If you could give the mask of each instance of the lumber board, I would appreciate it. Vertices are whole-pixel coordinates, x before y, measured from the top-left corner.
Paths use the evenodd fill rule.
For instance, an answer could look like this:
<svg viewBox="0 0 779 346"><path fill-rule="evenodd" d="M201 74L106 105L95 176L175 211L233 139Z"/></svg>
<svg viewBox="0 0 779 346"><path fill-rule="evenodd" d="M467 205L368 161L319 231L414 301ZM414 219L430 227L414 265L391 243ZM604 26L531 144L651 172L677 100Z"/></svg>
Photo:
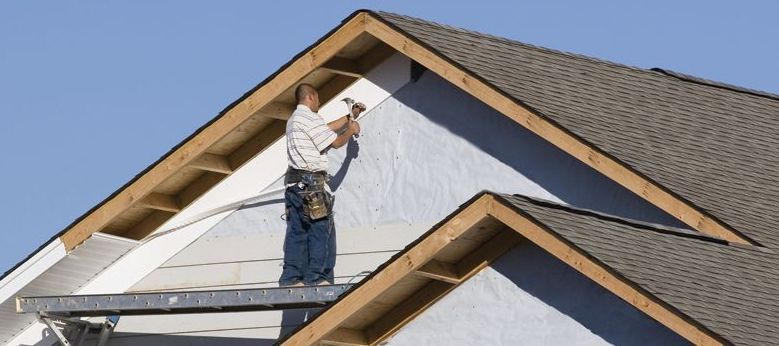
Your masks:
<svg viewBox="0 0 779 346"><path fill-rule="evenodd" d="M139 203L141 207L158 210L176 213L180 211L181 207L179 206L175 196L154 192L147 196Z"/></svg>
<svg viewBox="0 0 779 346"><path fill-rule="evenodd" d="M425 277L436 280L442 281L453 284L458 284L461 280L456 268L454 265L433 259L417 270L416 274Z"/></svg>
<svg viewBox="0 0 779 346"><path fill-rule="evenodd" d="M191 167L207 171L225 174L230 174L234 171L230 164L227 157L220 155L213 154L209 153L203 153L190 163Z"/></svg>
<svg viewBox="0 0 779 346"><path fill-rule="evenodd" d="M368 341L365 335L362 331L351 329L339 328L324 339L322 340L322 344L326 345L339 346L357 346L368 345Z"/></svg>
<svg viewBox="0 0 779 346"><path fill-rule="evenodd" d="M320 67L320 68L331 72L337 74L358 78L362 77L364 71L360 69L360 67L357 61L353 59L349 59L337 56L332 58L327 62Z"/></svg>

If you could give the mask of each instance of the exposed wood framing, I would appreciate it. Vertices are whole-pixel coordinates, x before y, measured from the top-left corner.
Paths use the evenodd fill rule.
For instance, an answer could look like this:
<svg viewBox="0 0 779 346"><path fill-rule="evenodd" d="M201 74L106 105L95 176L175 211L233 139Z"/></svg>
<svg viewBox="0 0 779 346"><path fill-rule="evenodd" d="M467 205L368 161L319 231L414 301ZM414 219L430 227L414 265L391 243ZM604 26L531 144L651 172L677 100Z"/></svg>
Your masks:
<svg viewBox="0 0 779 346"><path fill-rule="evenodd" d="M416 274L421 276L454 284L460 283L461 279L456 266L451 264L439 261L433 259L417 270Z"/></svg>
<svg viewBox="0 0 779 346"><path fill-rule="evenodd" d="M291 104L280 102L273 102L266 106L260 111L258 113L263 116L269 118L283 120L287 120L296 107Z"/></svg>
<svg viewBox="0 0 779 346"><path fill-rule="evenodd" d="M236 150L229 156L228 160L233 167L239 166L247 162L269 145L283 136L287 122L280 120L276 120L256 135L249 140Z"/></svg>
<svg viewBox="0 0 779 346"><path fill-rule="evenodd" d="M207 153L203 153L190 163L190 167L191 167L207 171L225 174L230 174L234 171L230 164L228 158L224 156Z"/></svg>
<svg viewBox="0 0 779 346"><path fill-rule="evenodd" d="M342 25L339 29L291 63L288 67L281 71L271 80L263 85L185 143L116 195L85 216L70 228L60 237L67 250L70 251L89 237L105 227L116 217L139 202L153 191L155 187L170 177L204 153L211 146L271 102L280 94L291 87L309 73L335 56L339 51L365 31L365 13L359 13ZM196 198L188 195L184 200L193 200Z"/></svg>
<svg viewBox="0 0 779 346"><path fill-rule="evenodd" d="M424 287L402 302L366 329L365 333L369 340L371 345L377 344L395 333L400 327L405 325L411 321L424 311L446 295L458 285L441 281L433 280Z"/></svg>
<svg viewBox="0 0 779 346"><path fill-rule="evenodd" d="M671 194L657 184L646 179L630 168L610 158L598 149L583 142L557 126L533 113L491 86L481 81L475 76L462 70L405 35L393 29L380 20L369 16L366 20L366 30L371 34L475 97L484 102L546 140L573 156L697 230L735 243L752 244L749 240L702 212L692 205Z"/></svg>
<svg viewBox="0 0 779 346"><path fill-rule="evenodd" d="M332 58L327 62L319 68L329 71L333 73L344 75L352 77L357 78L361 77L364 72L361 70L359 65L356 60L339 57L336 56Z"/></svg>
<svg viewBox="0 0 779 346"><path fill-rule="evenodd" d="M518 213L514 210L497 201L491 201L490 214L530 241L583 274L606 289L696 345L722 345L720 341L706 332L669 309L657 299L638 290L623 279L618 277L601 265L590 259L587 255L565 243L551 232Z"/></svg>
<svg viewBox="0 0 779 346"><path fill-rule="evenodd" d="M179 205L186 206L192 203L209 190L224 179L225 175L220 173L212 172L205 172L202 176L178 194Z"/></svg>
<svg viewBox="0 0 779 346"><path fill-rule="evenodd" d="M338 328L344 320L356 312L363 306L380 296L396 282L413 273L433 258L435 254L469 229L486 215L486 207L491 197L485 196L476 200L459 214L440 227L438 231L423 240L398 259L382 270L380 274L365 282L355 291L344 297L339 303L324 311L318 316L315 322L307 325L285 341L282 345L310 345L318 342ZM443 284L452 285L439 281L435 281Z"/></svg>
<svg viewBox="0 0 779 346"><path fill-rule="evenodd" d="M326 345L341 346L355 346L368 345L368 341L364 333L361 331L350 329L343 328L339 328L328 336L328 337L322 340L322 344Z"/></svg>
<svg viewBox="0 0 779 346"><path fill-rule="evenodd" d="M182 210L174 196L153 192L141 200L139 203L140 206L146 208L176 213Z"/></svg>
<svg viewBox="0 0 779 346"><path fill-rule="evenodd" d="M402 327L459 285L475 275L521 241L530 241L611 292L691 342L700 345L722 345L720 340L684 317L679 315L657 299L637 289L623 278L617 276L585 254L569 245L544 226L538 224L497 200L491 195L484 195L469 205L432 233L347 295L308 324L284 341L283 345L309 345L322 341L353 340L342 335L359 335L359 341L351 344L377 345L393 335ZM465 254L454 264L444 263L436 259L436 255L459 239L466 239L473 230L482 227L484 220L498 220L490 226L498 233L486 240L478 247ZM381 298L392 288L408 279L412 275L433 278L427 284L406 298L393 303L390 310L375 310L368 308L372 304L387 305L387 301ZM373 318L372 322L358 329L348 329L348 333L341 328L352 316L361 320Z"/></svg>
<svg viewBox="0 0 779 346"><path fill-rule="evenodd" d="M413 297L404 302L366 329L366 333L372 345L378 344L396 333L404 326L411 321L444 296L493 262L504 253L518 244L522 238L514 232L504 230L496 235L476 250L467 255L455 265L445 265L447 273L459 279L449 281L445 280L440 276L431 278L443 281L449 286L430 284L413 295ZM442 263L433 259L420 269L418 273L430 265L437 266Z"/></svg>
<svg viewBox="0 0 779 346"><path fill-rule="evenodd" d="M132 228L118 235L129 238L136 239L140 238L151 233L155 229L162 225L175 214L169 212L163 211L155 211L144 219L139 223Z"/></svg>

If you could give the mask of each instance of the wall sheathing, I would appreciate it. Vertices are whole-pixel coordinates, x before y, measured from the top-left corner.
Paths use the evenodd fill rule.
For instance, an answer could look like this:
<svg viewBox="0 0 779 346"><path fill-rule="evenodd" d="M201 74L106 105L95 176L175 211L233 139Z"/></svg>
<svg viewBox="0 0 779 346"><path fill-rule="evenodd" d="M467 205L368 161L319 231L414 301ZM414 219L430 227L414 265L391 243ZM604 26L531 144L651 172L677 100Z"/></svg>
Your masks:
<svg viewBox="0 0 779 346"><path fill-rule="evenodd" d="M688 345L688 341L562 262L531 243L524 242L506 253L492 264L451 292L403 328L389 341L388 345L579 345Z"/></svg>
<svg viewBox="0 0 779 346"><path fill-rule="evenodd" d="M336 98L351 96L369 104L369 111L361 120L363 134L344 149L330 151L332 186L336 194L337 260L336 283L356 281L385 261L480 190L489 190L523 194L644 221L679 226L676 220L437 76L428 71L417 80L411 80L412 63L398 54L379 66ZM247 205L220 219L195 241L125 291L194 290L275 286L281 270L284 227L281 193L255 203ZM143 343L186 344L217 344L270 343L302 322L311 311L295 311L163 316L123 317L112 340L112 345ZM275 158L268 162L250 162L247 166L258 165L280 177L286 165ZM332 102L320 111L330 119L347 111L343 104ZM257 157L283 154L283 145L275 144L271 150ZM250 179L244 183L247 191L256 191ZM280 179L276 181L266 188L270 190L280 187Z"/></svg>

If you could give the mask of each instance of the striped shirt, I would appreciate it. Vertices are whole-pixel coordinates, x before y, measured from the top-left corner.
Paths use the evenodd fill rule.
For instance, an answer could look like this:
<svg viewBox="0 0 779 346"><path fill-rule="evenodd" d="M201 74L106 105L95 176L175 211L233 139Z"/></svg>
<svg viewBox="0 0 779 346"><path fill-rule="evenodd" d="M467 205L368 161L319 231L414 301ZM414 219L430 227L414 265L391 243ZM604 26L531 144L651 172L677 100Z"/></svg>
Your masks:
<svg viewBox="0 0 779 346"><path fill-rule="evenodd" d="M309 171L326 171L328 167L328 160L326 149L334 142L338 135L332 130L328 126L320 115L312 111L306 105L297 105L297 107L291 116L287 121L286 129L288 162L289 166L298 169Z"/></svg>

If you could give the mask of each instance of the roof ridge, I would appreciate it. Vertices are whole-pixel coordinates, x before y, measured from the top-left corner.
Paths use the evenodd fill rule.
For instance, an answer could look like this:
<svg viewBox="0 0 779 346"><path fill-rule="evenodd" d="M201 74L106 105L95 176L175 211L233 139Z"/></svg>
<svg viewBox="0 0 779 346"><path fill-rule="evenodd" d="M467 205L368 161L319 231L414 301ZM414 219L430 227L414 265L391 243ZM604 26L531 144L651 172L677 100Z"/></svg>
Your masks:
<svg viewBox="0 0 779 346"><path fill-rule="evenodd" d="M716 81L679 72L663 68L655 67L649 70L660 73L670 77L676 78L683 81L701 85L743 93L759 97L769 98L770 99L779 101L779 94L743 87L727 83Z"/></svg>
<svg viewBox="0 0 779 346"><path fill-rule="evenodd" d="M584 208L577 207L572 205L530 196L518 194L507 194L495 193L489 192L494 195L503 198L520 198L526 201L539 206L553 208L580 215L594 217L603 220L643 229L659 233L695 239L722 244L730 244L728 241L705 234L689 229L659 224L628 218Z"/></svg>
<svg viewBox="0 0 779 346"><path fill-rule="evenodd" d="M436 22L416 17L390 12L365 10L380 16L385 15L393 16L441 27L452 30L456 30L494 40L505 42L522 46L526 48L583 60L590 62L602 64L648 74L653 75L660 73L667 76L674 77L682 81L689 82L704 86L757 96L779 101L779 94L775 94L770 92L749 88L681 73L666 69L656 67L650 68L644 68L582 54L537 45L524 42L509 38L481 32L451 25Z"/></svg>

